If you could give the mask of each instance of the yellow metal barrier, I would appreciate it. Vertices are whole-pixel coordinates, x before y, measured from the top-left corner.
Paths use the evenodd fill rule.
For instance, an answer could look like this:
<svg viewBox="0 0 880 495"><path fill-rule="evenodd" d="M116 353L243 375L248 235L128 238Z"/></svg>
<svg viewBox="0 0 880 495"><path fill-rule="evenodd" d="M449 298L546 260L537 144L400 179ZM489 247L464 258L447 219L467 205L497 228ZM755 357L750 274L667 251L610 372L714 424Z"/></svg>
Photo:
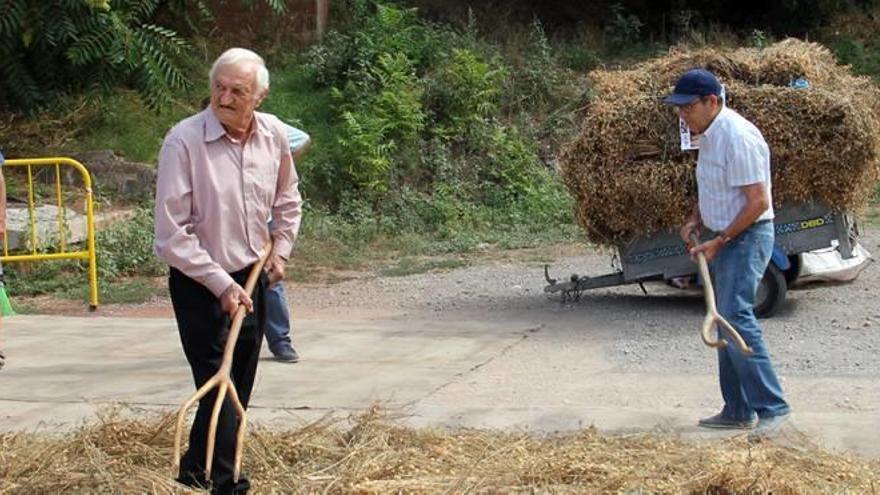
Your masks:
<svg viewBox="0 0 880 495"><path fill-rule="evenodd" d="M28 189L28 208L30 223L30 254L9 254L8 241L8 233L3 239L3 255L0 259L4 262L74 259L87 259L89 263L89 281L90 287L89 302L91 311L97 309L98 301L93 195L91 180L88 170L79 162L70 158L59 157L42 158L7 159L2 168L19 167L26 168ZM54 167L55 175L55 193L58 210L58 230L59 248L58 252L38 253L37 226L36 222L33 173L34 167ZM65 211L61 187L61 166L69 166L79 171L85 191L85 208L87 227L87 235L86 250L68 251L66 232Z"/></svg>

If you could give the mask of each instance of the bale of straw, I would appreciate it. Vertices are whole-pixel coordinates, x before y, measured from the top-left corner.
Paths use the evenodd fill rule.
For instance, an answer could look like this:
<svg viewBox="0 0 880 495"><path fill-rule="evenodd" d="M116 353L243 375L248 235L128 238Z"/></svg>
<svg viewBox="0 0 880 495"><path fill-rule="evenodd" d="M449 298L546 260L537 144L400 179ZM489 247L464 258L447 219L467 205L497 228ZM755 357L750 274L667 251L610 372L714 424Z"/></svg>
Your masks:
<svg viewBox="0 0 880 495"><path fill-rule="evenodd" d="M817 200L836 209L857 209L867 204L878 178L878 125L876 117L872 113L861 111L865 108L851 96L817 88L809 91L768 86L745 87L735 83L731 85L730 104L761 129L770 147L772 155L774 200L778 204Z"/></svg>
<svg viewBox="0 0 880 495"><path fill-rule="evenodd" d="M596 96L589 106L579 135L561 151L562 177L576 202L576 217L592 242L605 245L620 245L634 236L678 228L696 200L694 172L696 152L682 153L679 148L678 120L673 111L661 102L681 74L694 66L712 70L726 86L729 106L754 123L762 132L770 147L774 206L811 201L821 202L836 210L858 211L866 205L880 176L880 91L869 79L852 75L848 67L838 65L830 51L820 45L789 39L762 50L746 48L730 50L671 51L667 56L652 60L628 70L598 70L590 73ZM789 84L796 78L806 78L812 84L810 89L792 89Z"/></svg>

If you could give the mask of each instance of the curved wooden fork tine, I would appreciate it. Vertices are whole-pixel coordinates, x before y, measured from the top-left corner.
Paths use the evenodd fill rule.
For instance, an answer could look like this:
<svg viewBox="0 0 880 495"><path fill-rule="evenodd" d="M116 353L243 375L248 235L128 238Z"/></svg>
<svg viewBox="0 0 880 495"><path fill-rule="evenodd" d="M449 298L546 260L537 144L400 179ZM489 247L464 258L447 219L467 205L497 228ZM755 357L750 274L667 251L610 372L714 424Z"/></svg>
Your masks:
<svg viewBox="0 0 880 495"><path fill-rule="evenodd" d="M239 420L238 428L237 429L234 468L234 474L233 478L235 482L238 482L240 471L244 440L247 424L247 418L245 409L239 398L235 386L229 388L230 397L237 411Z"/></svg>
<svg viewBox="0 0 880 495"><path fill-rule="evenodd" d="M236 438L234 482L238 482L239 477L246 420L246 412L238 396L235 386L230 377L230 373L234 351L245 315L245 306L239 306L234 315L224 349L220 370L203 385L184 403L178 414L174 448L174 467L176 471L180 469L182 436L187 411L199 400L215 387L219 387L218 393L213 409L208 431L205 473L206 479L210 480L211 475L215 442L219 417L227 391L239 417L239 423ZM258 261L251 270L244 288L247 294L251 295L266 261L272 249L271 240L266 246Z"/></svg>
<svg viewBox="0 0 880 495"><path fill-rule="evenodd" d="M707 346L719 348L727 345L727 340L722 338L715 340L712 337L712 328L716 322L734 342L743 354L750 355L754 352L745 342L737 330L718 313L715 299L714 290L708 268L708 264L704 254L701 252L697 254L697 262L701 276L703 280L704 293L707 314L702 327L701 336L703 341ZM690 238L693 245L700 244L696 235L692 234Z"/></svg>
<svg viewBox="0 0 880 495"><path fill-rule="evenodd" d="M728 344L727 340L721 338L715 339L713 337L713 329L717 320L716 316L715 316L710 313L706 315L701 332L701 337L705 345L716 348L720 348L725 346Z"/></svg>
<svg viewBox="0 0 880 495"><path fill-rule="evenodd" d="M727 334L731 338L742 353L748 356L753 354L753 350L744 340L737 330L726 320L720 316L718 316L718 321L719 325Z"/></svg>
<svg viewBox="0 0 880 495"><path fill-rule="evenodd" d="M210 379L192 395L190 397L181 408L178 413L174 447L174 466L175 470L179 470L181 457L181 448L183 432L183 427L186 419L186 415L189 410L214 387L218 384L219 377L216 375Z"/></svg>
<svg viewBox="0 0 880 495"><path fill-rule="evenodd" d="M222 377L218 386L218 391L210 420L208 431L205 464L205 471L206 479L210 479L212 470L213 457L216 443L216 436L219 417L229 386L229 381L227 377Z"/></svg>

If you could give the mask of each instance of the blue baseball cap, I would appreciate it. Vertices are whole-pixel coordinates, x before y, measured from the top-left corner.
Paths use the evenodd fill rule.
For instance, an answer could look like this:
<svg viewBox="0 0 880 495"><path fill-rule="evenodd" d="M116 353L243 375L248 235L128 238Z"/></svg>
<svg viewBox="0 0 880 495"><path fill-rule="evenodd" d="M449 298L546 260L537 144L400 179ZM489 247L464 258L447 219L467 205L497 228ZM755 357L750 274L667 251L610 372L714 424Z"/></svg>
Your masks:
<svg viewBox="0 0 880 495"><path fill-rule="evenodd" d="M721 86L714 74L707 70L703 69L691 69L681 76L677 82L672 93L663 100L664 103L670 105L686 105L701 97L712 95L720 96L721 92Z"/></svg>

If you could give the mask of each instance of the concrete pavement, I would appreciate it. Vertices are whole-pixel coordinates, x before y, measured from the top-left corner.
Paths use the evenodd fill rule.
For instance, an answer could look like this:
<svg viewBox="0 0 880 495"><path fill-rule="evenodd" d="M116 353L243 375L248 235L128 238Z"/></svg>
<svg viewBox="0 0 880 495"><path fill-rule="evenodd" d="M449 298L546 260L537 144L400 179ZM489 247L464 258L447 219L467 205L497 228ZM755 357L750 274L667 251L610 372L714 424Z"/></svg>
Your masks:
<svg viewBox="0 0 880 495"><path fill-rule="evenodd" d="M77 318L50 316L17 316L4 319L4 346L9 364L0 374L0 428L9 430L70 425L93 417L96 410L113 403L176 408L193 390L190 372L183 354L173 319ZM299 324L298 347L305 357L303 362L294 365L274 362L265 348L252 404L253 410L355 411L380 402L393 409L417 403L456 377L489 360L520 339L524 329L493 329L487 332L485 323L464 321L451 324L434 321L303 321Z"/></svg>
<svg viewBox="0 0 880 495"><path fill-rule="evenodd" d="M593 425L604 431L662 431L687 437L710 438L724 435L695 428L696 417L712 412L718 403L717 383L712 368L702 375L622 372L603 358L603 343L588 338L566 339L566 331L584 322L563 319L537 324L529 319L501 321L468 319L443 321L424 317L371 320L298 320L296 339L303 361L293 365L273 362L265 349L249 414L252 421L278 427L294 427L328 413L345 415L376 403L405 416L407 422L415 426L432 425L522 429L543 432L567 430ZM39 315L4 318L3 345L9 363L0 373L0 430L64 430L95 418L95 413L108 405L122 402L147 409L175 410L194 390L173 319L77 318ZM794 377L784 383L795 412L791 424L801 446L810 443L871 457L880 457L880 416L877 412L880 383L866 378L826 378ZM826 397L844 395L849 404L831 404Z"/></svg>

